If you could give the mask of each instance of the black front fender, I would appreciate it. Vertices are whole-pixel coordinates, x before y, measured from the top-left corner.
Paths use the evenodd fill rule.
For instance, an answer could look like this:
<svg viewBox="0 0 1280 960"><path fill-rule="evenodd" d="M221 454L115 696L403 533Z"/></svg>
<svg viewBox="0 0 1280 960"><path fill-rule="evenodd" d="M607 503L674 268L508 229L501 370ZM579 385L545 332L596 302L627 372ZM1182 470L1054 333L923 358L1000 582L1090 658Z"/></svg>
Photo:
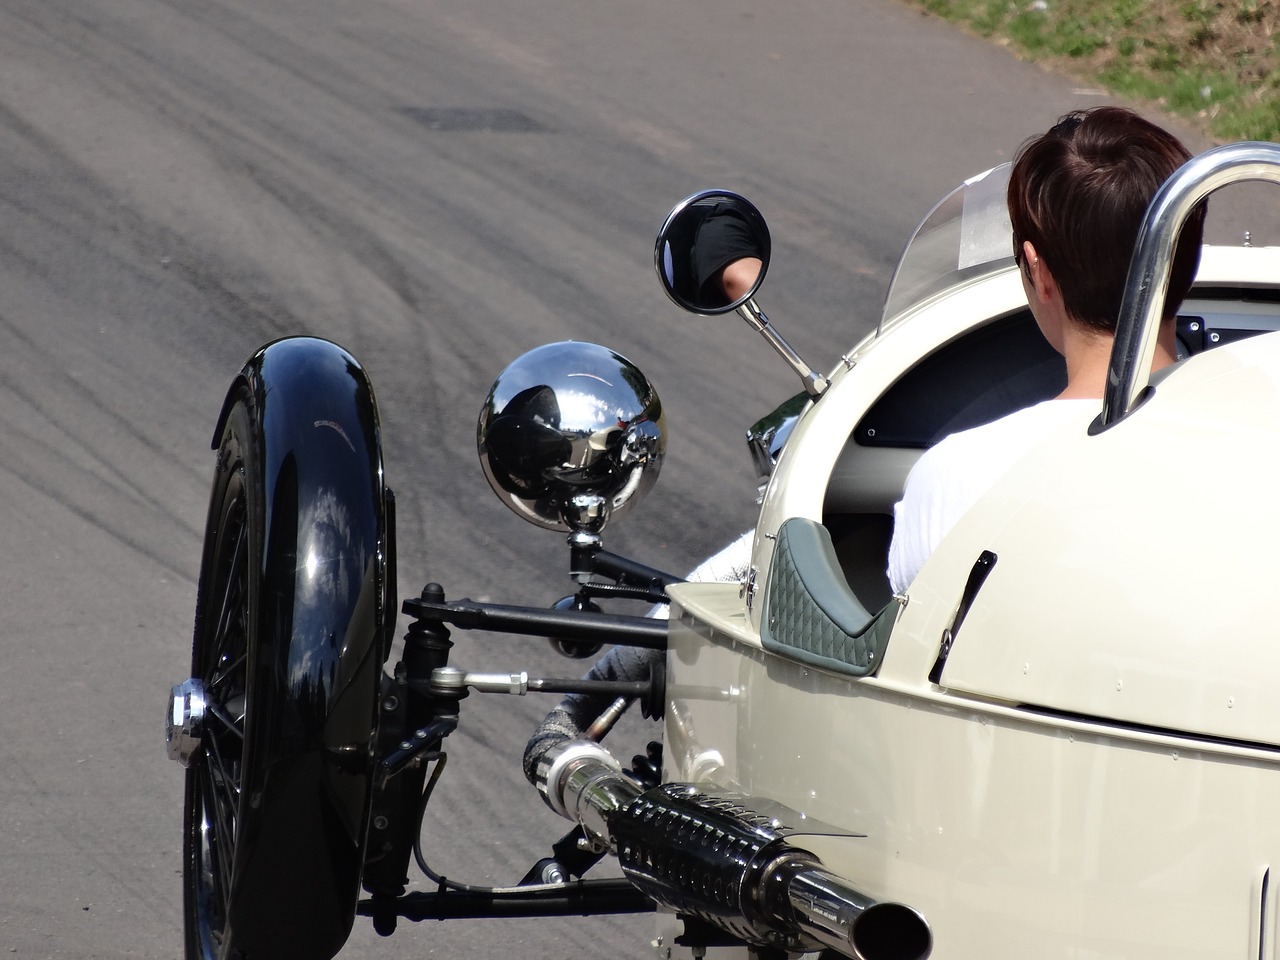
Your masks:
<svg viewBox="0 0 1280 960"><path fill-rule="evenodd" d="M377 407L369 378L353 356L326 340L292 337L265 346L248 361L228 395L216 436L235 403L244 402L249 412L259 468L247 481L260 484L262 551L257 610L249 656L250 715L246 718L246 770L230 915L246 947L280 955L333 956L347 939L354 918L373 787L377 702L388 577L386 554L388 536Z"/></svg>

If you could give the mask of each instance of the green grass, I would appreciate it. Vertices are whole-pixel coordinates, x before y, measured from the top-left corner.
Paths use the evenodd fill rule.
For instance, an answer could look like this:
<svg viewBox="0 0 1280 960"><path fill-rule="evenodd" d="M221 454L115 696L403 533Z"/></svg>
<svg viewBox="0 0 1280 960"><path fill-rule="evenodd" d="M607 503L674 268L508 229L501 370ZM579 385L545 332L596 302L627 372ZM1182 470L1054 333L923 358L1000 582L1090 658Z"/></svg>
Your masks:
<svg viewBox="0 0 1280 960"><path fill-rule="evenodd" d="M1280 0L907 0L923 10L959 24L976 34L1003 42L1019 56L1096 83L1125 98L1156 102L1171 112L1183 116L1221 140L1280 140L1280 53L1276 50L1280 29Z"/></svg>

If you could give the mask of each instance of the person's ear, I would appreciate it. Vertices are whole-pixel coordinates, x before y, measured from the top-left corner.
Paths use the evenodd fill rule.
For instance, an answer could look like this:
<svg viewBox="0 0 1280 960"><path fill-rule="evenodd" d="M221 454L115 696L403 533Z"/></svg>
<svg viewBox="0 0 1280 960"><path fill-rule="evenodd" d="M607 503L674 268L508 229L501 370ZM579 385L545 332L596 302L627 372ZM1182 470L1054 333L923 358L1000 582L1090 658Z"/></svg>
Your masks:
<svg viewBox="0 0 1280 960"><path fill-rule="evenodd" d="M1029 241L1024 241L1022 253L1025 272L1030 285L1037 299L1041 302L1047 303L1057 294L1056 283L1047 266L1040 258L1033 244Z"/></svg>

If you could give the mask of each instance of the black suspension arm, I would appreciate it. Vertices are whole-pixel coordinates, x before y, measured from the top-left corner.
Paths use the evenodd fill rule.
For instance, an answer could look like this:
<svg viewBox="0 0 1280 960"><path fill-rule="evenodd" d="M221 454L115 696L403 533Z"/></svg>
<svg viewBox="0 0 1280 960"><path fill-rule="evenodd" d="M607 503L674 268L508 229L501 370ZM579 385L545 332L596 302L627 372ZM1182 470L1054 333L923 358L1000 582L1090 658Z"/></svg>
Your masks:
<svg viewBox="0 0 1280 960"><path fill-rule="evenodd" d="M613 615L589 611L568 611L475 602L469 599L446 602L412 598L405 600L402 609L404 613L419 619L447 623L461 629L473 629L521 635L600 642L662 650L667 646L667 621L638 616Z"/></svg>
<svg viewBox="0 0 1280 960"><path fill-rule="evenodd" d="M684 582L684 578L665 573L617 554L601 549L594 553L594 572L609 576L620 583L638 587L663 588L671 584Z"/></svg>
<svg viewBox="0 0 1280 960"><path fill-rule="evenodd" d="M596 879L531 889L508 888L491 891L463 891L448 889L432 892L417 892L408 894L388 903L375 904L370 900L361 900L356 911L361 915L372 916L378 912L389 912L412 921L458 919L602 915L653 912L655 903L624 879Z"/></svg>

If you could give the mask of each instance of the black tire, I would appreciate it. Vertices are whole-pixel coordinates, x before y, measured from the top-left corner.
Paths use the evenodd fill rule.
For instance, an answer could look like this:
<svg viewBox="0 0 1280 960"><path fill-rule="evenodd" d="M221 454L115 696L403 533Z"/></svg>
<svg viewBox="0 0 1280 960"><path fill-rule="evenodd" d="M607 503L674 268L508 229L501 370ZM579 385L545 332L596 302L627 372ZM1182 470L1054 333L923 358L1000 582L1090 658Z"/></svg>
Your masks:
<svg viewBox="0 0 1280 960"><path fill-rule="evenodd" d="M251 359L227 398L215 443L218 452L198 592L191 675L203 692L198 744L186 773L184 832L185 947L187 960L328 960L340 951L354 922L372 802L378 692L390 623L384 615L393 574L387 567L387 522L376 407L367 377L350 355L326 341L298 338L270 344Z"/></svg>
<svg viewBox="0 0 1280 960"><path fill-rule="evenodd" d="M245 718L255 705L249 702L249 640L258 603L255 579L248 575L260 562L263 540L258 488L248 477L256 476L257 467L248 414L241 402L232 408L219 450L217 471L211 498L197 602L191 676L204 684L206 709L200 754L187 769L185 787L184 844L184 900L186 956L189 960L231 960L242 955L228 914L235 863L237 828L241 818L241 788L245 764L251 760L245 749Z"/></svg>

